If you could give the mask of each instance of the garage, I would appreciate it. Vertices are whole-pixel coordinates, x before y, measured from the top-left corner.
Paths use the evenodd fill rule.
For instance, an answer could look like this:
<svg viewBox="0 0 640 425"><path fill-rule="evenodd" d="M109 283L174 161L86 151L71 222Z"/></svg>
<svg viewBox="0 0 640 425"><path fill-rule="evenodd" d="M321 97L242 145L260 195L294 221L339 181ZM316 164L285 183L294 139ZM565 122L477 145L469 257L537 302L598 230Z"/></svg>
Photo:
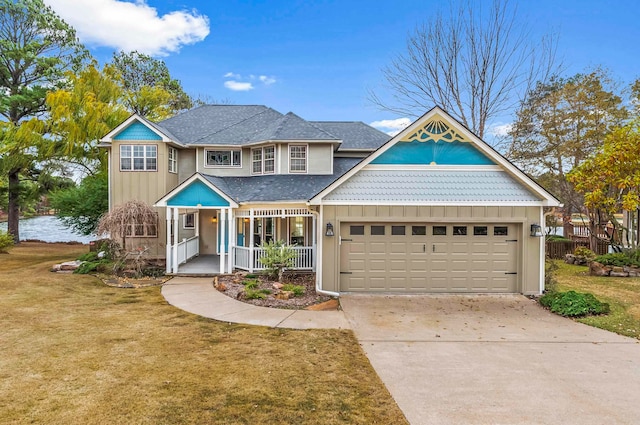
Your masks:
<svg viewBox="0 0 640 425"><path fill-rule="evenodd" d="M520 226L515 223L443 223L403 222L397 223L345 222L340 225L339 244L340 248L339 271L341 292L384 292L407 293L432 292L443 293L509 293L520 292L518 274L519 245L518 240Z"/></svg>

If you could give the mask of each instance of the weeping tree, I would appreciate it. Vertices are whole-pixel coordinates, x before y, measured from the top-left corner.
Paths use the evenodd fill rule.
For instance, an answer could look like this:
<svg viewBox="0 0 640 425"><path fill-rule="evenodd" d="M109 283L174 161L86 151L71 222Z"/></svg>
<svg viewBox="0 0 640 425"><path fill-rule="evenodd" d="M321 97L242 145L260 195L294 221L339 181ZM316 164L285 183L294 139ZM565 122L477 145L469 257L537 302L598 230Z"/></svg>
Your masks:
<svg viewBox="0 0 640 425"><path fill-rule="evenodd" d="M138 234L144 234L144 229L152 227L157 229L158 215L151 206L144 202L136 200L131 200L116 206L110 211L101 217L97 227L97 234L109 234L112 239L117 237L121 239L122 243L122 248L126 250L126 237Z"/></svg>

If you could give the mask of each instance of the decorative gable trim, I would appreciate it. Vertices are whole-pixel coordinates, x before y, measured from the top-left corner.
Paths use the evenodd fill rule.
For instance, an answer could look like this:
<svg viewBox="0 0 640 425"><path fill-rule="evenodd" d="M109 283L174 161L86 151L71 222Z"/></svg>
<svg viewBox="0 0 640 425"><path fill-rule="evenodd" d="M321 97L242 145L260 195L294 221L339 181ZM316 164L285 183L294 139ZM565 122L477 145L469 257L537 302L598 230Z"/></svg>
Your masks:
<svg viewBox="0 0 640 425"><path fill-rule="evenodd" d="M100 139L100 143L111 143L115 140L144 140L142 139L131 139L119 138L120 135L132 126L142 125L157 137L154 139L143 139L146 140L160 141L171 143L175 143L181 146L181 144L174 141L154 126L151 122L137 114L133 114L123 122L112 130L106 135Z"/></svg>
<svg viewBox="0 0 640 425"><path fill-rule="evenodd" d="M436 106L422 116L342 176L309 200L309 204L316 205L324 203L323 198L347 181L366 166L370 164L376 164L375 160L391 149L398 143L416 143L421 141L435 143L469 143L494 163L498 165L520 183L541 199L541 206L560 206L560 201L534 181L522 171L439 107ZM404 166L400 164L394 165L399 169ZM450 127L447 123L456 124Z"/></svg>
<svg viewBox="0 0 640 425"><path fill-rule="evenodd" d="M155 207L168 207L166 206L183 208L206 207L225 207L238 208L239 206L233 199L207 180L200 174L196 173L165 195L154 204ZM205 205L201 203L195 203L195 205L187 205L187 201L184 205L178 205L171 201L178 195L189 188L193 183L203 184L210 190L214 192L215 196L220 198L227 205Z"/></svg>

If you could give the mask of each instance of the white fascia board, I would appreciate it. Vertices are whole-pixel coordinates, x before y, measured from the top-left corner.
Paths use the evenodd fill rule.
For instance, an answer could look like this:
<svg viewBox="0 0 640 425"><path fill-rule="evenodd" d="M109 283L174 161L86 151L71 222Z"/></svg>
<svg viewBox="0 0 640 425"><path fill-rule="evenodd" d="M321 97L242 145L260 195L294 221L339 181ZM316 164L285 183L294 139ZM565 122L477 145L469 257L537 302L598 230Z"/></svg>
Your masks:
<svg viewBox="0 0 640 425"><path fill-rule="evenodd" d="M102 143L110 143L113 141L113 137L129 125L134 121L138 121L144 125L160 137L164 143L175 143L181 146L185 146L180 143L169 138L163 133L157 129L154 125L151 125L149 121L142 117L137 114L132 114L132 115L112 130L106 135L98 140Z"/></svg>
<svg viewBox="0 0 640 425"><path fill-rule="evenodd" d="M461 201L457 202L447 201L368 201L328 200L322 200L319 205L334 205L347 206L354 205L363 206L374 205L397 206L524 206L526 207L531 206L540 207L547 206L541 201L512 202L498 201L493 201L489 202L483 201Z"/></svg>
<svg viewBox="0 0 640 425"><path fill-rule="evenodd" d="M210 188L210 189L218 194L229 203L229 208L238 208L238 204L226 194L203 177L198 173L196 173L172 190L166 194L153 205L159 207L167 207L167 201L170 199L187 186L197 180L201 181L203 183ZM228 208L226 207L211 207L214 208ZM191 209L194 206L190 206Z"/></svg>
<svg viewBox="0 0 640 425"><path fill-rule="evenodd" d="M440 171L505 171L502 167L498 165L421 165L416 165L408 164L410 165L369 164L363 167L363 171Z"/></svg>

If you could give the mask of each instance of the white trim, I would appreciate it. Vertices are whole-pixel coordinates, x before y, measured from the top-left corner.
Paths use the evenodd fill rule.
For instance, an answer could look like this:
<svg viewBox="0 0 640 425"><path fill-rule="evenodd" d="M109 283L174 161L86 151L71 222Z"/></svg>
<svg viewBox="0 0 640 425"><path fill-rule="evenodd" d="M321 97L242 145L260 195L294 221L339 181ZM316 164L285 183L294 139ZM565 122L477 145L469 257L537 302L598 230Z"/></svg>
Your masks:
<svg viewBox="0 0 640 425"><path fill-rule="evenodd" d="M472 133L452 117L440 108L436 106L422 116L370 155L357 164L350 170L332 183L311 199L308 202L315 205L323 203L322 199L374 160L380 156L397 143L416 131L434 116L439 115L446 120L454 125L457 130L470 140L468 141L491 159L495 161L507 171L517 180L544 200L542 205L547 206L558 206L559 202L554 196L545 190L523 172L508 161L501 155L487 144Z"/></svg>
<svg viewBox="0 0 640 425"><path fill-rule="evenodd" d="M108 211L111 211L113 204L113 196L112 191L113 193L112 176L112 172L115 172L112 167L112 161L113 163L112 154L112 149L108 149L108 157L107 155L108 167L107 169L108 173Z"/></svg>
<svg viewBox="0 0 640 425"><path fill-rule="evenodd" d="M178 173L178 149L174 147L168 146L167 149L167 159L168 165L167 163L168 171L169 173L176 174ZM171 166L173 162L175 170L172 171ZM171 153L174 152L173 159L171 157Z"/></svg>
<svg viewBox="0 0 640 425"><path fill-rule="evenodd" d="M471 165L469 166L461 165L409 165L371 164L367 164L363 169L363 171L439 171L501 171L506 173L503 167L496 165Z"/></svg>
<svg viewBox="0 0 640 425"><path fill-rule="evenodd" d="M539 257L540 255L539 263L540 261L539 268L540 275L539 290L539 294L543 294L545 287L545 265L546 255L545 248L546 250L545 241L545 237L543 236L538 238L539 240ZM544 231L545 225L545 219L544 212L543 208L540 208L540 219L539 224ZM530 231L525 233L525 234L530 233ZM529 230L528 228L524 230Z"/></svg>
<svg viewBox="0 0 640 425"><path fill-rule="evenodd" d="M215 192L229 203L229 206L214 206L210 207L204 206L197 206L197 208L207 209L232 208L238 208L239 205L215 186L198 173L196 173L169 192L156 202L153 206L160 207L167 206L167 201L177 194L187 186L197 180L201 181L203 183L213 191ZM189 206L178 206L178 208L192 208L195 206L191 205Z"/></svg>
<svg viewBox="0 0 640 425"><path fill-rule="evenodd" d="M118 146L119 171L124 173L133 172L159 172L159 145L156 143L149 143L147 140L142 143L123 143ZM144 157L134 157L134 147L139 146L144 147ZM135 158L142 158L144 162L144 169L135 169ZM131 169L122 169L122 162L123 158L131 160ZM147 169L147 159L156 159L155 169ZM147 156L147 148L155 146L155 157ZM129 147L131 156L127 157L123 157L122 150L125 147Z"/></svg>
<svg viewBox="0 0 640 425"><path fill-rule="evenodd" d="M204 155L203 168L206 169L235 169L242 168L242 149L240 148L231 149L223 148L219 149L215 148L204 148L203 151ZM231 154L231 159L232 165L207 165L207 151L229 151ZM240 165L233 165L233 152L235 151L239 153L240 161Z"/></svg>
<svg viewBox="0 0 640 425"><path fill-rule="evenodd" d="M296 175L297 174L308 174L309 170L309 143L288 143L288 173ZM301 147L304 146L305 150L305 171L291 171L291 147ZM298 159L300 158L295 158Z"/></svg>
<svg viewBox="0 0 640 425"><path fill-rule="evenodd" d="M182 226L184 230L195 230L196 225L195 223L196 217L196 213L192 213L186 212L183 215L183 226ZM186 223L186 219L188 215L193 215L193 224L191 227L187 227Z"/></svg>
<svg viewBox="0 0 640 425"><path fill-rule="evenodd" d="M278 159L276 145L272 144L258 147L252 147L250 150L250 174L255 176L260 175L272 175L277 173L278 167ZM267 172L265 170L265 149L273 147L273 171ZM254 163L259 162L254 160L253 155L254 151L259 151L261 152L260 157L260 171L258 172L254 171Z"/></svg>
<svg viewBox="0 0 640 425"><path fill-rule="evenodd" d="M225 255L226 251L225 243L226 229L226 208L221 208L218 223L220 242L219 247L219 257L220 273L224 274L226 269L225 265L226 259Z"/></svg>
<svg viewBox="0 0 640 425"><path fill-rule="evenodd" d="M411 206L534 206L538 207L542 206L546 206L543 201L528 201L518 202L496 201L431 201L427 200L421 201L378 201L380 200L364 201L335 200L331 201L322 201L319 205L342 205L346 206L355 205L368 205Z"/></svg>

